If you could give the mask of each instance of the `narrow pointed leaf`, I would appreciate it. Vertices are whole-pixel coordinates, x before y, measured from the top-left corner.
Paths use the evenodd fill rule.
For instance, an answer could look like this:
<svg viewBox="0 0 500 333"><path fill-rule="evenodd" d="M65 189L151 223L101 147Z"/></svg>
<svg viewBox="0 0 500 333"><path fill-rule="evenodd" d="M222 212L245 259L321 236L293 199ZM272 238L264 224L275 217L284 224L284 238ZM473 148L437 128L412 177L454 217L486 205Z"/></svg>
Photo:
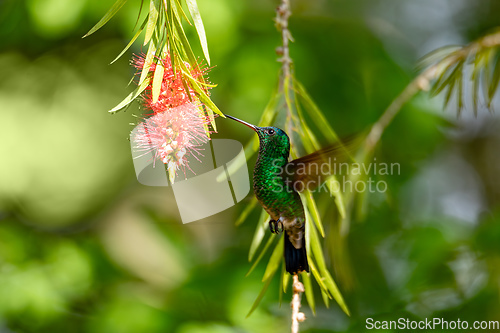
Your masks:
<svg viewBox="0 0 500 333"><path fill-rule="evenodd" d="M144 60L144 63L139 81L139 85L141 85L147 76L148 76L150 69L152 63L155 55L156 50L155 43L151 42L148 48L148 50L146 56Z"/></svg>
<svg viewBox="0 0 500 333"><path fill-rule="evenodd" d="M161 61L158 61L158 62L155 69L152 86L152 102L155 103L158 101L161 89L164 76L164 67Z"/></svg>
<svg viewBox="0 0 500 333"><path fill-rule="evenodd" d="M179 0L175 0L178 10L182 15L182 16L186 21L189 25L192 25L189 19L184 11L182 7L182 5Z"/></svg>
<svg viewBox="0 0 500 333"><path fill-rule="evenodd" d="M305 215L306 219L305 224L305 239L306 249L306 253L311 254L311 237L309 229L312 227L312 223L311 219L312 219L308 210L307 206L308 205L304 206Z"/></svg>
<svg viewBox="0 0 500 333"><path fill-rule="evenodd" d="M257 298L254 302L249 312L246 317L248 318L258 306L259 305L267 290L272 281L272 275L265 283L262 289Z"/></svg>
<svg viewBox="0 0 500 333"><path fill-rule="evenodd" d="M286 293L288 289L289 284L291 275L285 270L285 272L282 278L283 281L282 282L283 292Z"/></svg>
<svg viewBox="0 0 500 333"><path fill-rule="evenodd" d="M325 236L323 225L321 221L320 215L314 199L312 193L309 192L304 194L304 195L306 199L306 204L308 205L308 209L315 224L322 237L324 238Z"/></svg>
<svg viewBox="0 0 500 333"><path fill-rule="evenodd" d="M284 277L289 274L286 271L285 265L283 262L281 273L281 278L279 279L280 283L278 291L279 299L279 304L281 308L281 306L284 292L283 291L283 287Z"/></svg>
<svg viewBox="0 0 500 333"><path fill-rule="evenodd" d="M137 26L138 22L139 24L139 19L140 19L144 3L144 0L141 0L140 6L139 8L139 12L135 23L134 26L133 30L135 30ZM146 19L148 18L147 16Z"/></svg>
<svg viewBox="0 0 500 333"><path fill-rule="evenodd" d="M299 96L299 98L315 123L318 128L328 140L333 141L337 141L339 138L335 132L330 126L328 122L319 108L314 102L303 85L299 81L295 80L294 82L294 86Z"/></svg>
<svg viewBox="0 0 500 333"><path fill-rule="evenodd" d="M416 71L420 71L429 66L435 63L442 61L446 58L452 55L455 51L462 49L462 46L452 45L451 46L447 46L439 48L427 54L420 60L418 62L416 69Z"/></svg>
<svg viewBox="0 0 500 333"><path fill-rule="evenodd" d="M118 60L130 47L140 35L142 32L145 26L148 19L148 17L147 16L139 30L136 33L127 45L120 53L110 64L112 64Z"/></svg>
<svg viewBox="0 0 500 333"><path fill-rule="evenodd" d="M213 111L218 114L222 116L223 116L223 114L219 109L211 100L207 95L205 91L200 88L196 81L190 78L188 78L191 84L191 86L195 91L200 99L202 103L203 103Z"/></svg>
<svg viewBox="0 0 500 333"><path fill-rule="evenodd" d="M328 295L325 291L321 290L321 294L325 305L327 309L328 308L329 308L330 299L329 299Z"/></svg>
<svg viewBox="0 0 500 333"><path fill-rule="evenodd" d="M326 285L323 278L321 276L312 259L310 258L308 258L310 269L310 270L312 273L321 289L322 290L326 293L329 298L331 298L331 296L329 293L328 287Z"/></svg>
<svg viewBox="0 0 500 333"><path fill-rule="evenodd" d="M108 22L121 8L125 3L128 0L117 0L113 5L108 11L95 26L90 29L90 31L85 34L82 38L84 38L92 34L98 30Z"/></svg>
<svg viewBox="0 0 500 333"><path fill-rule="evenodd" d="M333 196L340 215L343 220L346 216L346 209L345 204L344 195L340 190L340 184L334 175L332 175L327 179L326 183L331 195L332 196Z"/></svg>
<svg viewBox="0 0 500 333"><path fill-rule="evenodd" d="M283 235L278 242L270 258L263 277L263 281L264 281L272 277L279 267L283 257L284 249L284 238L287 235Z"/></svg>
<svg viewBox="0 0 500 333"><path fill-rule="evenodd" d="M131 93L121 102L116 106L112 109L107 112L114 113L119 111L128 105L138 97L146 88L149 85L150 79L146 79Z"/></svg>
<svg viewBox="0 0 500 333"><path fill-rule="evenodd" d="M274 241L275 237L275 234L272 234L269 238L264 247L258 256L254 261L251 267L247 273L246 272L246 276L249 276L267 252L271 245Z"/></svg>
<svg viewBox="0 0 500 333"><path fill-rule="evenodd" d="M488 89L489 104L491 104L491 100L492 101L499 84L500 80L500 55L497 50L497 52L493 58L495 59L493 61L494 63L490 65L493 67L491 79Z"/></svg>
<svg viewBox="0 0 500 333"><path fill-rule="evenodd" d="M193 52L182 26L181 19L178 12L176 7L172 6L173 17L172 19L174 26L175 36L180 42L182 46L181 51L183 51L185 56L181 58L187 58L192 65L196 64L196 59Z"/></svg>
<svg viewBox="0 0 500 333"><path fill-rule="evenodd" d="M207 61L208 65L210 65L210 59L205 31L201 16L199 10L196 0L186 0L189 11L194 22L194 24L198 34L204 55Z"/></svg>
<svg viewBox="0 0 500 333"><path fill-rule="evenodd" d="M458 108L457 111L457 115L459 118L463 109L463 78L460 74L457 78L457 82L458 86L457 91L457 104Z"/></svg>
<svg viewBox="0 0 500 333"><path fill-rule="evenodd" d="M449 102L454 91L455 85L457 82L457 80L451 80L448 85L447 90L445 97L444 104L444 108L446 108L449 104Z"/></svg>
<svg viewBox="0 0 500 333"><path fill-rule="evenodd" d="M246 219L250 213L255 207L257 203L257 201L255 197L252 197L251 201L247 205L238 218L235 223L236 226L238 226L242 224Z"/></svg>
<svg viewBox="0 0 500 333"><path fill-rule="evenodd" d="M314 227L310 227L309 230L310 235L311 245L312 254L316 260L320 272L326 271L326 265L321 245L320 240Z"/></svg>
<svg viewBox="0 0 500 333"><path fill-rule="evenodd" d="M478 76L473 79L473 88L472 92L473 108L474 116L477 117L479 100L480 97L479 96L480 80L479 76Z"/></svg>
<svg viewBox="0 0 500 333"><path fill-rule="evenodd" d="M249 253L249 261L252 261L252 259L257 249L261 243L264 237L265 233L265 228L266 220L268 219L267 214L263 209L260 217L254 235L250 248Z"/></svg>
<svg viewBox="0 0 500 333"><path fill-rule="evenodd" d="M304 292L308 303L314 315L316 314L315 303L314 294L310 277L309 273L305 272L302 272L301 274L304 287Z"/></svg>
<svg viewBox="0 0 500 333"><path fill-rule="evenodd" d="M336 284L328 271L324 271L326 272L322 272L322 274L325 279L325 283L327 286L330 293L339 305L344 312L349 316L350 316L350 312L344 300L342 295L339 290Z"/></svg>
<svg viewBox="0 0 500 333"><path fill-rule="evenodd" d="M451 65L445 70L443 72L436 82L431 90L431 96L436 96L445 89L456 83L456 79L457 75L459 75L462 68L463 61L461 61L456 64Z"/></svg>
<svg viewBox="0 0 500 333"><path fill-rule="evenodd" d="M147 26L146 31L145 37L143 45L147 45L148 43L151 39L156 26L156 23L158 19L159 13L158 9L159 9L160 4L158 0L150 0L150 7Z"/></svg>

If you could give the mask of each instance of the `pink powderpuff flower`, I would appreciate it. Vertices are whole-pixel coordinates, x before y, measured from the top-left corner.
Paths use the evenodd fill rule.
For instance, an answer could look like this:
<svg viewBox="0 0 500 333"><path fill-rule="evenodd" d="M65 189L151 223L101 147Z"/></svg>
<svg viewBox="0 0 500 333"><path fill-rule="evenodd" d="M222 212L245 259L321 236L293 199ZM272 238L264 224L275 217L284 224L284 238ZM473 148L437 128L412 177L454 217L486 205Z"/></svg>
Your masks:
<svg viewBox="0 0 500 333"><path fill-rule="evenodd" d="M196 99L196 95L192 88L184 85L182 79L182 73L180 69L176 68L175 74L168 54L162 59L158 59L162 64L164 68L163 78L160 90L160 94L157 102L153 102L152 97L152 84L148 85L143 94L144 103L146 108L152 111L156 114L167 110L190 102ZM201 80L206 73L207 69L198 64L192 69L187 62L183 62L189 70L190 68L190 76L196 79ZM132 62L135 67L140 70L143 68L145 61L144 55L136 55ZM149 72L155 72L157 64L153 62L150 67Z"/></svg>
<svg viewBox="0 0 500 333"><path fill-rule="evenodd" d="M145 154L154 152L154 160L160 160L167 166L170 182L173 183L178 170L182 169L185 175L186 166L189 169L187 157L190 155L194 156L201 155L199 146L209 141L205 129L209 125L209 120L205 117L200 105L189 102L184 104L156 114L148 118L138 127L138 131L133 140L135 144L134 149Z"/></svg>

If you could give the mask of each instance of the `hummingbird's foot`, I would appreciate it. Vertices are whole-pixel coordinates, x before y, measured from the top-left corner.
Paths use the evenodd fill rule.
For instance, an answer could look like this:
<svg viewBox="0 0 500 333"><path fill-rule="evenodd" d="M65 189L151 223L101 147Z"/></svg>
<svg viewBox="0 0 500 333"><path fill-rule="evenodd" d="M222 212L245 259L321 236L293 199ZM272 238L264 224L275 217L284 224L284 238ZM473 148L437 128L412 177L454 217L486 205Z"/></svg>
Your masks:
<svg viewBox="0 0 500 333"><path fill-rule="evenodd" d="M269 222L269 226L271 233L278 234L282 233L283 231L283 224L279 219L278 221L274 220L270 220Z"/></svg>

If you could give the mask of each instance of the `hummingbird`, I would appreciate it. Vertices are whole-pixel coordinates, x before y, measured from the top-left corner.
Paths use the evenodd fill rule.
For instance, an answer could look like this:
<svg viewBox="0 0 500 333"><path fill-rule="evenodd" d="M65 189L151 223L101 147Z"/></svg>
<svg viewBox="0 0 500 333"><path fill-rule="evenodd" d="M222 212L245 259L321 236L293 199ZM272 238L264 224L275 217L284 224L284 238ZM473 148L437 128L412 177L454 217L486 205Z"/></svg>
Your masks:
<svg viewBox="0 0 500 333"><path fill-rule="evenodd" d="M327 157L347 155L347 149L341 142L289 162L290 148L290 140L286 132L277 127L259 127L229 115L224 116L247 126L257 133L259 140L259 151L253 174L253 187L254 193L259 203L270 216L269 227L271 232L277 234L284 232L284 254L286 271L291 274L297 274L303 271L309 272L309 267L305 243L305 211L299 193L306 189L311 190L317 187L329 174L328 170L320 169L317 164L326 161Z"/></svg>

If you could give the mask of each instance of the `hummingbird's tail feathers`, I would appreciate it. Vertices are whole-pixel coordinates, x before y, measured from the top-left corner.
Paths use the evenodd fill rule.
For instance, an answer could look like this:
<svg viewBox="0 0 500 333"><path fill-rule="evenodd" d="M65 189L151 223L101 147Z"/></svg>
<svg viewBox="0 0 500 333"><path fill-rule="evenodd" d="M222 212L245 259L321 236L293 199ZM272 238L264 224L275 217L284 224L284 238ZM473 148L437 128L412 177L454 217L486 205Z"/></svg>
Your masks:
<svg viewBox="0 0 500 333"><path fill-rule="evenodd" d="M305 237L302 238L302 245L300 249L296 249L293 245L289 239L288 235L284 232L284 252L286 268L286 271L291 274L295 274L304 271L309 272L309 267L307 257L305 242Z"/></svg>

